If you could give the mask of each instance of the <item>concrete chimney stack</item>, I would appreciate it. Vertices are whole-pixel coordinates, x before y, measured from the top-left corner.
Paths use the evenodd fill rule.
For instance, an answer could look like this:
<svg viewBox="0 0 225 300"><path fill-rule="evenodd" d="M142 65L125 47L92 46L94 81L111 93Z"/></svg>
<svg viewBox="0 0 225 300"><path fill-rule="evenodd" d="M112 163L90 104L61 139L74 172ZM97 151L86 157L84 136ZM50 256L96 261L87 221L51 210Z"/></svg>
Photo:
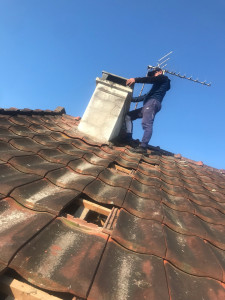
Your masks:
<svg viewBox="0 0 225 300"><path fill-rule="evenodd" d="M124 119L124 117L129 110L131 97L133 91L130 87L126 86L126 80L128 79L103 71L102 74L102 78L96 78L96 87L94 92L84 114L78 127L78 130L86 134L95 140L101 142L106 143L115 138L119 135Z"/></svg>

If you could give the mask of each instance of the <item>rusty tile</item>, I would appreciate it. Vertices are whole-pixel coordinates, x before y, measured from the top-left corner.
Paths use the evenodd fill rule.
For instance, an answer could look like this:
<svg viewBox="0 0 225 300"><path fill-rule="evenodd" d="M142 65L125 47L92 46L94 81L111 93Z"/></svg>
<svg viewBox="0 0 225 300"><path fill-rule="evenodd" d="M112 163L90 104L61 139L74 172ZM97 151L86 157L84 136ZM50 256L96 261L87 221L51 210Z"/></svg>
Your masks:
<svg viewBox="0 0 225 300"><path fill-rule="evenodd" d="M77 159L79 160L74 160L69 163L68 166L76 172L87 175L90 175L96 177L100 174L99 173L105 169L103 166L94 165L88 162L84 159Z"/></svg>
<svg viewBox="0 0 225 300"><path fill-rule="evenodd" d="M209 195L209 193L203 186L192 184L185 182L184 181L184 185L185 189L186 189L191 192L199 194Z"/></svg>
<svg viewBox="0 0 225 300"><path fill-rule="evenodd" d="M210 198L211 196L213 200L214 199L215 201L225 203L225 195L217 191L213 190L212 190L210 194Z"/></svg>
<svg viewBox="0 0 225 300"><path fill-rule="evenodd" d="M29 152L21 151L15 148L8 143L0 141L0 156L1 160L5 161L6 162L13 157L18 156L25 155L29 155L33 153Z"/></svg>
<svg viewBox="0 0 225 300"><path fill-rule="evenodd" d="M4 118L0 118L0 127L3 128L8 128L14 124L8 120L7 116L4 116Z"/></svg>
<svg viewBox="0 0 225 300"><path fill-rule="evenodd" d="M0 140L3 141L7 142L11 139L16 137L16 136L13 132L8 129L4 128L0 128Z"/></svg>
<svg viewBox="0 0 225 300"><path fill-rule="evenodd" d="M192 201L202 206L207 206L215 208L219 208L220 207L220 203L218 203L214 200L208 196L206 195L201 194L189 193L189 194L188 198Z"/></svg>
<svg viewBox="0 0 225 300"><path fill-rule="evenodd" d="M184 185L184 183L181 178L177 176L178 177L173 177L163 174L161 174L161 180L167 184L172 185L183 187Z"/></svg>
<svg viewBox="0 0 225 300"><path fill-rule="evenodd" d="M179 170L174 170L163 168L162 164L161 166L160 164L160 169L161 173L167 176L172 177L180 177L180 175L178 171Z"/></svg>
<svg viewBox="0 0 225 300"><path fill-rule="evenodd" d="M183 197L176 196L170 195L162 191L162 202L171 208L176 210L188 212L193 213L195 212L195 208L190 200L187 199Z"/></svg>
<svg viewBox="0 0 225 300"><path fill-rule="evenodd" d="M200 219L190 213L178 211L171 209L165 206L163 206L164 213L165 217L163 221L164 224L171 228L179 233L182 233L190 235L195 235L200 237L205 238L207 237L207 233L205 228L203 227L204 225Z"/></svg>
<svg viewBox="0 0 225 300"><path fill-rule="evenodd" d="M75 147L80 149L83 150L87 150L92 151L96 149L98 149L98 147L95 147L87 144L83 141L79 139L74 139L73 138L72 143Z"/></svg>
<svg viewBox="0 0 225 300"><path fill-rule="evenodd" d="M122 209L121 208L118 218L111 235L118 243L130 250L141 253L149 254L153 254L159 256L163 258L165 257L166 248L164 236L162 228L162 224L154 220L149 220L140 218L133 215Z"/></svg>
<svg viewBox="0 0 225 300"><path fill-rule="evenodd" d="M1 164L0 167L0 175L1 189L1 193L5 195L9 195L7 194L12 191L15 188L19 186L36 180L40 178L40 176L31 174L26 174L19 171L14 168L8 164Z"/></svg>
<svg viewBox="0 0 225 300"><path fill-rule="evenodd" d="M39 124L32 124L29 128L38 133L43 134L50 135L51 133L51 131L45 127Z"/></svg>
<svg viewBox="0 0 225 300"><path fill-rule="evenodd" d="M17 135L26 137L30 137L32 138L35 134L35 132L28 128L28 127L20 125L13 125L15 126L11 126L10 129L11 131Z"/></svg>
<svg viewBox="0 0 225 300"><path fill-rule="evenodd" d="M124 201L123 206L126 210L135 215L138 217L148 219L156 220L160 222L162 221L163 217L163 211L160 203L157 201L140 197L128 191L128 192Z"/></svg>
<svg viewBox="0 0 225 300"><path fill-rule="evenodd" d="M126 160L121 157L117 157L115 160L116 163L126 168L135 169L137 169L138 165L137 163L129 161Z"/></svg>
<svg viewBox="0 0 225 300"><path fill-rule="evenodd" d="M67 154L76 156L80 158L83 157L86 152L82 150L80 150L73 146L69 144L63 144L59 146L58 149L63 152Z"/></svg>
<svg viewBox="0 0 225 300"><path fill-rule="evenodd" d="M67 165L70 161L75 160L80 158L80 155L72 155L66 154L60 151L61 150L53 149L46 149L38 152L39 155L45 159L51 162L58 163L62 164Z"/></svg>
<svg viewBox="0 0 225 300"><path fill-rule="evenodd" d="M164 228L166 239L167 246L166 259L174 265L183 271L187 273L199 276L209 277L218 280L222 280L222 269L211 251L209 246L200 238L195 236L189 236L177 233L170 229L165 226Z"/></svg>
<svg viewBox="0 0 225 300"><path fill-rule="evenodd" d="M152 299L169 300L169 297L166 280L165 273L163 266L163 260L155 256L134 253L120 246L111 239L110 239L108 243L102 259L89 295L88 300L103 300L108 299L112 300L125 299Z"/></svg>
<svg viewBox="0 0 225 300"><path fill-rule="evenodd" d="M136 156L131 156L126 153L122 152L124 153L119 154L121 155L119 156L125 160L135 163L137 166L140 162L140 158Z"/></svg>
<svg viewBox="0 0 225 300"><path fill-rule="evenodd" d="M198 300L202 299L207 300L216 300L214 299L223 300L225 297L225 285L222 283L213 279L209 278L194 276L185 273L179 270L168 263L166 263L165 266L167 277L170 294L170 300Z"/></svg>
<svg viewBox="0 0 225 300"><path fill-rule="evenodd" d="M63 165L61 164L57 164L49 162L37 155L30 155L28 156L22 156L13 158L9 161L11 165L15 167L17 169L23 172L28 173L36 174L41 176L45 176L46 173L52 170L54 170L63 167Z"/></svg>
<svg viewBox="0 0 225 300"><path fill-rule="evenodd" d="M161 176L160 171L158 167L159 166L155 166L142 162L141 161L138 167L138 171L146 175L153 177L160 178Z"/></svg>
<svg viewBox="0 0 225 300"><path fill-rule="evenodd" d="M44 123L42 119L41 120L40 115L31 114L33 115L29 117L31 118L31 123L34 124L39 125L43 125Z"/></svg>
<svg viewBox="0 0 225 300"><path fill-rule="evenodd" d="M72 143L73 139L70 138L66 135L60 132L52 132L51 135L51 137L57 141L63 142L63 144Z"/></svg>
<svg viewBox="0 0 225 300"><path fill-rule="evenodd" d="M107 184L97 179L91 183L84 189L84 193L96 201L100 203L105 203L114 205L121 206L124 200L127 190L123 188L119 187L114 187Z"/></svg>
<svg viewBox="0 0 225 300"><path fill-rule="evenodd" d="M183 177L187 178L188 177L193 177L191 178L196 177L196 173L193 171L189 169L188 168L184 169L179 168L179 173L183 175Z"/></svg>
<svg viewBox="0 0 225 300"><path fill-rule="evenodd" d="M56 123L50 122L45 122L44 126L48 129L52 131L62 131L62 128L57 125Z"/></svg>
<svg viewBox="0 0 225 300"><path fill-rule="evenodd" d="M136 180L133 180L130 187L130 190L137 195L141 197L147 198L151 200L156 200L160 201L161 199L161 190L152 186L148 186L143 184Z"/></svg>
<svg viewBox="0 0 225 300"><path fill-rule="evenodd" d="M45 179L24 185L15 189L10 195L12 197L18 202L25 206L34 210L41 211L45 211L50 213L57 214L65 207L73 201L73 200L81 193L75 190L65 189L56 186Z"/></svg>
<svg viewBox="0 0 225 300"><path fill-rule="evenodd" d="M168 184L164 182L162 182L162 190L169 194L174 196L178 196L188 198L189 192L184 188L180 186L176 186L171 184Z"/></svg>
<svg viewBox="0 0 225 300"><path fill-rule="evenodd" d="M50 214L44 213L40 213L27 209L22 206L18 204L11 198L6 198L0 201L0 245L1 243L0 252L0 260L5 263L8 264L9 261L20 247L24 245L27 241L39 231L50 222L54 218Z"/></svg>
<svg viewBox="0 0 225 300"><path fill-rule="evenodd" d="M165 169L170 170L176 172L180 171L179 170L176 165L177 164L172 163L174 164L164 163L160 160L160 169L164 169L165 171Z"/></svg>
<svg viewBox="0 0 225 300"><path fill-rule="evenodd" d="M49 172L46 177L47 178L53 183L63 188L74 189L80 191L81 191L89 184L95 179L93 176L82 175L75 172L68 168L61 168L61 169Z"/></svg>
<svg viewBox="0 0 225 300"><path fill-rule="evenodd" d="M115 155L107 153L100 148L99 147L95 147L92 151L92 153L93 153L99 157L105 159L113 161L118 156L116 155Z"/></svg>
<svg viewBox="0 0 225 300"><path fill-rule="evenodd" d="M11 119L9 120L15 124L29 127L31 125L29 121L21 116L14 116L10 118Z"/></svg>
<svg viewBox="0 0 225 300"><path fill-rule="evenodd" d="M33 140L29 138L25 138L26 137L22 138L17 138L10 140L10 144L16 148L23 151L28 151L36 153L40 150L45 149L46 149L46 146L40 145L42 144L37 143Z"/></svg>
<svg viewBox="0 0 225 300"><path fill-rule="evenodd" d="M101 158L98 156L92 153L86 153L86 155L83 151L84 157L84 159L93 164L98 165L105 167L108 167L109 165L112 161L108 159L105 159Z"/></svg>
<svg viewBox="0 0 225 300"><path fill-rule="evenodd" d="M225 225L225 215L216 209L214 208L201 206L196 204L193 204L195 208L195 214L205 221L211 223L223 225Z"/></svg>
<svg viewBox="0 0 225 300"><path fill-rule="evenodd" d="M93 234L93 231L83 230L72 223L61 218L55 220L20 250L10 264L10 268L14 269L26 279L37 286L50 290L62 292L69 292L80 297L86 298L87 294L106 243L107 235L101 233Z"/></svg>
<svg viewBox="0 0 225 300"><path fill-rule="evenodd" d="M104 182L115 187L122 187L128 189L130 185L132 178L128 175L121 175L115 170L106 169L100 173L99 178L100 179Z"/></svg>
<svg viewBox="0 0 225 300"><path fill-rule="evenodd" d="M39 134L39 135L34 136L33 140L38 143L42 145L44 145L48 147L55 148L56 148L61 144L63 143L61 142L59 142L55 140L49 135L43 135Z"/></svg>
<svg viewBox="0 0 225 300"><path fill-rule="evenodd" d="M198 185L202 186L202 184L201 180L200 180L196 177L192 177L188 176L188 177L181 174L181 177L184 183L184 186L187 182L188 185Z"/></svg>
<svg viewBox="0 0 225 300"><path fill-rule="evenodd" d="M217 225L209 223L202 221L202 223L207 233L207 237L206 239L208 240L214 245L224 250L225 250L225 226L223 225Z"/></svg>
<svg viewBox="0 0 225 300"><path fill-rule="evenodd" d="M153 186L158 189L160 189L161 185L161 180L155 177L148 176L138 171L136 171L134 176L134 180L135 179L142 183L146 185Z"/></svg>
<svg viewBox="0 0 225 300"><path fill-rule="evenodd" d="M220 265L222 269L223 273L223 277L222 281L225 282L225 251L218 248L207 242L207 244L210 248L213 253L216 257L216 258Z"/></svg>
<svg viewBox="0 0 225 300"><path fill-rule="evenodd" d="M143 161L151 165L160 165L160 161L159 157L155 157L154 159L154 156L148 156L150 157L143 156L142 159Z"/></svg>

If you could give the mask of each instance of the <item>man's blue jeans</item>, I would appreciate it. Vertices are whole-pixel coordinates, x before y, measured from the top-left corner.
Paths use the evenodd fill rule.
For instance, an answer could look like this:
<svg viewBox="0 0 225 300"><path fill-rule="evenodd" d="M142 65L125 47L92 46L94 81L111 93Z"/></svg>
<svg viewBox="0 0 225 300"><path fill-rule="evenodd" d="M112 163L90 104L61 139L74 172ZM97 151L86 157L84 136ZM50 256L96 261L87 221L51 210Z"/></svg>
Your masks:
<svg viewBox="0 0 225 300"><path fill-rule="evenodd" d="M155 117L156 113L160 111L161 107L161 103L158 100L154 99L149 99L144 105L143 107L129 112L128 113L125 119L126 121L127 132L132 134L132 121L138 119L138 118L142 118L142 127L144 131L144 133L141 144L142 147L147 147L152 135L153 129L153 124Z"/></svg>

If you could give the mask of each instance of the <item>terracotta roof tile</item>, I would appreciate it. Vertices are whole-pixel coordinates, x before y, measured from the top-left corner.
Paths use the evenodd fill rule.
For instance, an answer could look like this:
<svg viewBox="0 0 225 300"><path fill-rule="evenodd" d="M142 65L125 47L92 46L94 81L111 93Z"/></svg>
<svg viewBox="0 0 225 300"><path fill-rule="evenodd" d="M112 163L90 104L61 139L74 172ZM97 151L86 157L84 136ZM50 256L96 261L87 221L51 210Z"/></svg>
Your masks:
<svg viewBox="0 0 225 300"><path fill-rule="evenodd" d="M10 267L14 269L25 278L43 288L48 289L64 292L70 292L75 294L80 297L86 297L107 239L107 235L98 233L94 234L73 225L73 223L66 222L60 218L55 220L38 235L29 242L15 257L10 264ZM39 263L36 263L37 259Z"/></svg>
<svg viewBox="0 0 225 300"><path fill-rule="evenodd" d="M95 179L93 176L85 175L77 173L68 168L62 168L57 170L49 172L46 176L51 182L60 187L65 188L71 189L75 189L79 191L83 191L83 189Z"/></svg>
<svg viewBox="0 0 225 300"><path fill-rule="evenodd" d="M122 245L130 250L140 253L151 254L156 255L160 257L165 257L166 247L162 225L157 221L153 220L149 220L137 217L129 213L122 209L119 214L118 218L112 233L112 238Z"/></svg>
<svg viewBox="0 0 225 300"><path fill-rule="evenodd" d="M19 203L20 203L24 206L33 210L40 211L45 211L56 215L76 198L81 193L74 190L59 188L61 187L56 186L47 180L46 179L42 179L32 183L24 185L15 189L10 195L12 197Z"/></svg>
<svg viewBox="0 0 225 300"><path fill-rule="evenodd" d="M1 242L0 255L0 259L3 263L7 265L11 259L16 253L25 243L45 226L53 219L53 216L45 213L38 213L31 210L25 208L18 204L11 198L6 198L0 201L0 222L1 226L0 237Z"/></svg>
<svg viewBox="0 0 225 300"><path fill-rule="evenodd" d="M123 202L126 195L127 191L125 188L114 186L109 185L98 179L92 182L86 186L83 192L89 196L91 198L96 201L100 203L104 203L119 206L121 206Z"/></svg>
<svg viewBox="0 0 225 300"><path fill-rule="evenodd" d="M152 299L169 300L169 295L167 287L167 282L163 265L163 260L153 255L145 255L132 252L119 245L110 239L107 245L91 290L88 299L99 299L97 300L110 299L114 300L123 299Z"/></svg>
<svg viewBox="0 0 225 300"><path fill-rule="evenodd" d="M40 178L40 176L33 174L29 174L23 173L12 167L11 165L7 164L1 164L0 172L1 192L2 194L7 195L15 188L19 186L36 180Z"/></svg>
<svg viewBox="0 0 225 300"><path fill-rule="evenodd" d="M53 170L63 167L63 166L64 165L60 164L51 163L45 160L38 155L31 155L27 156L23 156L15 157L9 160L9 163L15 168L25 173L37 174L38 175L45 176L46 173Z"/></svg>
<svg viewBox="0 0 225 300"><path fill-rule="evenodd" d="M9 109L0 109L0 221L2 225L0 231L0 272L6 270L9 266L34 285L53 291L69 292L77 297L85 299L161 299L174 300L225 299L225 176L222 170L218 170L176 155L151 145L146 156L130 152L131 146L117 147L96 142L78 132L77 127L80 119L66 115L64 108L58 108L54 111ZM77 218L82 211L84 219Z"/></svg>
<svg viewBox="0 0 225 300"><path fill-rule="evenodd" d="M206 277L200 277L191 275L181 271L165 261L165 266L167 277L169 289L170 297L171 300L191 300L189 299L195 300L204 299L211 300L216 299L220 300L224 299L225 295L225 285L219 281Z"/></svg>
<svg viewBox="0 0 225 300"><path fill-rule="evenodd" d="M136 216L142 218L146 219L150 219L162 222L163 218L163 215L162 206L159 201L155 201L150 199L151 198L143 198L138 196L131 192L128 192L124 201L123 206L127 211Z"/></svg>

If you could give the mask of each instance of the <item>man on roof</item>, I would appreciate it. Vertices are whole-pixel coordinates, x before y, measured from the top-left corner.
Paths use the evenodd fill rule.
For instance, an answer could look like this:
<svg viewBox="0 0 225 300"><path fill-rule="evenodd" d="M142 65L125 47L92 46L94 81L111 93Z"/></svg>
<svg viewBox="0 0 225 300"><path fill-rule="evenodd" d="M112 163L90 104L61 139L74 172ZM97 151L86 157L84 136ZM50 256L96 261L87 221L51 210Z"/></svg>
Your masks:
<svg viewBox="0 0 225 300"><path fill-rule="evenodd" d="M153 71L149 71L146 77L131 78L127 80L126 84L130 86L133 84L138 83L151 84L153 85L150 91L146 94L142 96L133 98L131 102L139 102L143 101L143 107L135 110L130 111L125 118L127 134L125 140L129 143L132 139L132 135L133 127L132 121L142 117L142 127L144 131L143 137L140 145L131 151L138 153L147 153L147 147L152 135L153 128L153 124L155 116L160 110L162 101L166 93L170 88L170 79L164 75L162 69L156 67Z"/></svg>

